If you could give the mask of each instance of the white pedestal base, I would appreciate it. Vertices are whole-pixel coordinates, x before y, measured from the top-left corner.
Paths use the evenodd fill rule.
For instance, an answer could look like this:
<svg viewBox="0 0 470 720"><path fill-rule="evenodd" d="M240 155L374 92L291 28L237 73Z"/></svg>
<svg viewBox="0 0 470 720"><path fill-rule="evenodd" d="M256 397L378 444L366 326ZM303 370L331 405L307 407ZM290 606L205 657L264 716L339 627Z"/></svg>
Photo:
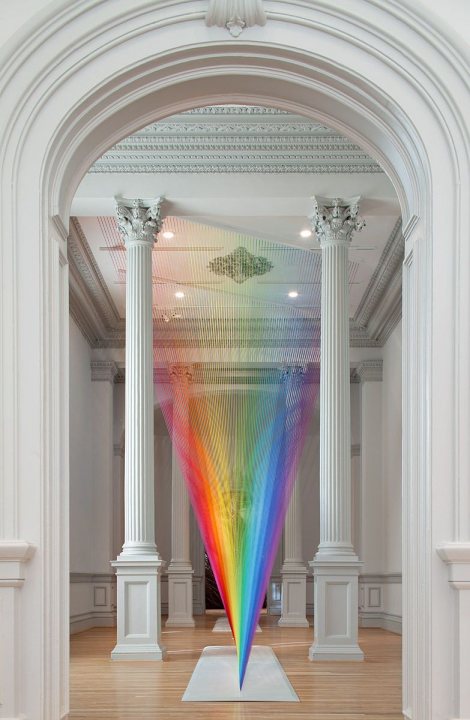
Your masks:
<svg viewBox="0 0 470 720"><path fill-rule="evenodd" d="M266 646L253 646L246 670L243 688L239 690L238 679L238 661L235 647L221 646L213 646L204 648L182 699L183 701L204 702L217 701L221 702L236 701L298 702L299 700L275 654L271 648Z"/></svg>
<svg viewBox="0 0 470 720"><path fill-rule="evenodd" d="M158 556L121 556L114 562L110 564L116 568L117 582L117 644L111 654L112 660L162 660L165 654L165 650L161 644L161 604L160 577L164 563Z"/></svg>
<svg viewBox="0 0 470 720"><path fill-rule="evenodd" d="M193 571L190 565L181 565L170 563L168 570L168 618L166 622L166 626L175 627L195 627L193 615L193 594L192 581Z"/></svg>
<svg viewBox="0 0 470 720"><path fill-rule="evenodd" d="M302 563L285 563L281 569L282 580L281 603L281 617L278 622L278 625L284 627L309 627L309 623L306 617L306 581L307 569Z"/></svg>
<svg viewBox="0 0 470 720"><path fill-rule="evenodd" d="M354 555L350 560L340 556L335 561L334 556L326 560L315 559L311 564L314 570L314 642L309 651L309 659L325 661L364 660L364 655L358 644L358 576L362 565Z"/></svg>
<svg viewBox="0 0 470 720"><path fill-rule="evenodd" d="M230 633L231 630L227 615L222 617L218 618L211 632ZM262 632L262 631L258 623L255 632L258 633Z"/></svg>

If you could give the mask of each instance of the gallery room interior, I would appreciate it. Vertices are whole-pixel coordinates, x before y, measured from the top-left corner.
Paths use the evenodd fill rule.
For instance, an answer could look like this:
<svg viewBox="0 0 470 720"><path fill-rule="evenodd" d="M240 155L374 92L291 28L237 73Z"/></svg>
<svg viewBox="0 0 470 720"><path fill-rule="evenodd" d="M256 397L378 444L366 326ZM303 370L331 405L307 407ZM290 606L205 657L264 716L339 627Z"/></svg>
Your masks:
<svg viewBox="0 0 470 720"><path fill-rule="evenodd" d="M22 8L9 3L2 29L1 250L0 704L0 719L21 720L211 717L419 720L470 720L470 621L470 332L469 163L468 6L459 0L440 2L293 0L29 0Z"/></svg>

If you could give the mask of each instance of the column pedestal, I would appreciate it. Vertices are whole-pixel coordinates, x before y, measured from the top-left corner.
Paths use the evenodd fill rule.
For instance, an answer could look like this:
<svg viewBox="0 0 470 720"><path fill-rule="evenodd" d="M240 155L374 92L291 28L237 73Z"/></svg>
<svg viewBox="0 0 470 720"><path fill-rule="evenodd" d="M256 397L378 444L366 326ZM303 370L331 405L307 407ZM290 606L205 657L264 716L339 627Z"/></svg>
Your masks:
<svg viewBox="0 0 470 720"><path fill-rule="evenodd" d="M319 560L315 559L310 564L314 571L314 642L309 651L309 660L363 660L364 656L358 644L358 578L362 565L358 560L336 561Z"/></svg>
<svg viewBox="0 0 470 720"><path fill-rule="evenodd" d="M165 654L165 650L161 644L160 631L161 603L161 574L164 564L161 559L151 557L126 559L122 557L110 564L116 569L117 581L117 600L119 611L117 617L117 643L111 654L112 660L162 660Z"/></svg>
<svg viewBox="0 0 470 720"><path fill-rule="evenodd" d="M309 627L309 623L306 617L306 584L307 568L303 563L285 562L281 569L282 580L281 611L281 617L278 622L278 626L289 627Z"/></svg>
<svg viewBox="0 0 470 720"><path fill-rule="evenodd" d="M193 595L192 586L193 579L192 578L194 572L190 563L185 563L171 562L168 568L169 615L165 626L182 627L195 627L192 611L192 599Z"/></svg>

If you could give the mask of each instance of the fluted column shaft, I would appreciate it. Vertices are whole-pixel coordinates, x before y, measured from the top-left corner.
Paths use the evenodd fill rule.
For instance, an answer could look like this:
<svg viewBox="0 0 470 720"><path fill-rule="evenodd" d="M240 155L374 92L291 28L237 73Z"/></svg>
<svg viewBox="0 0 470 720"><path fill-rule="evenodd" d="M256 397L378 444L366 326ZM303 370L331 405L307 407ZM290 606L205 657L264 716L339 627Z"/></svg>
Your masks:
<svg viewBox="0 0 470 720"><path fill-rule="evenodd" d="M186 565L190 564L190 502L185 480L181 471L174 442L173 441L172 460L172 522L171 543L172 553L171 564L182 563ZM174 389L174 400L173 411L177 419L180 436L180 441L183 448L188 448L189 420L189 385L191 381L191 368L187 366L178 366L170 371Z"/></svg>
<svg viewBox="0 0 470 720"><path fill-rule="evenodd" d="M302 557L301 516L301 509L302 511L300 492L298 485L298 475L294 481L290 502L286 515L284 542L284 563L299 563L303 562Z"/></svg>
<svg viewBox="0 0 470 720"><path fill-rule="evenodd" d="M334 241L329 240L322 243L321 344L320 407L321 422L320 431L320 545L319 552L352 553L351 536L351 481L350 458L350 380L349 357L349 296L348 273L348 241L341 239Z"/></svg>
<svg viewBox="0 0 470 720"><path fill-rule="evenodd" d="M292 471L294 475L290 501L287 511L284 529L284 556L281 571L282 581L280 626L295 627L308 627L309 623L306 618L306 581L307 569L302 557L302 512L298 472L300 459L295 438L291 438L290 448L295 451L293 457L288 456L288 462L292 464ZM300 426L301 402L302 385L300 381L305 369L297 365L285 369L283 374L286 390L286 435L297 432Z"/></svg>
<svg viewBox="0 0 470 720"><path fill-rule="evenodd" d="M168 571L168 613L167 626L190 627L194 626L193 611L193 573L190 556L190 508L188 491L178 460L175 447L178 443L183 456L189 452L189 408L190 386L192 379L192 369L190 365L176 364L170 367L170 378L173 385L173 424L176 429L173 433L172 478L172 527L171 532L172 556ZM181 463L187 462L187 457L182 457Z"/></svg>
<svg viewBox="0 0 470 720"><path fill-rule="evenodd" d="M294 474L290 502L287 510L284 531L284 563L302 563L302 535L300 490L298 486L299 456L297 448L297 443L293 442L291 447L296 448L292 462L294 466ZM300 380L304 370L301 366L293 366L285 370L286 398L286 432L295 432L300 426L300 416L301 410L299 392L301 385Z"/></svg>
<svg viewBox="0 0 470 720"><path fill-rule="evenodd" d="M318 198L315 205L314 226L322 251L321 320L320 431L320 544L317 556L331 554L354 555L351 540L351 473L350 450L350 375L349 352L349 280L348 276L349 258L349 246L353 231L362 229L363 223L357 219L358 205L357 198L352 201L329 200Z"/></svg>
<svg viewBox="0 0 470 720"><path fill-rule="evenodd" d="M156 554L154 515L153 386L153 334L152 311L152 255L153 239L127 239L126 326L126 330L125 453L125 540L123 551L127 554Z"/></svg>

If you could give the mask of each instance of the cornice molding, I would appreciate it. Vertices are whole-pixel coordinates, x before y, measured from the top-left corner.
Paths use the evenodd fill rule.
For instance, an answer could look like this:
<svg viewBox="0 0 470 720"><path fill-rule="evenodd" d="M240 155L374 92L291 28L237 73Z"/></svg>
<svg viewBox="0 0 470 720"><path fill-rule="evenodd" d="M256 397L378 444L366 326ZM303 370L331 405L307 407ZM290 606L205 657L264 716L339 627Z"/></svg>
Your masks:
<svg viewBox="0 0 470 720"><path fill-rule="evenodd" d="M152 124L117 144L103 155L90 169L91 173L342 173L382 173L380 166L358 146L336 132L320 124L306 121L304 117L282 111L254 106L213 106L185 112Z"/></svg>
<svg viewBox="0 0 470 720"><path fill-rule="evenodd" d="M378 382L383 380L383 359L372 359L363 361L355 368L355 373L360 383L369 382Z"/></svg>
<svg viewBox="0 0 470 720"><path fill-rule="evenodd" d="M72 217L70 223L70 233L68 239L69 282L69 299L70 313L91 347L124 347L124 320L121 319L83 231L77 218Z"/></svg>
<svg viewBox="0 0 470 720"><path fill-rule="evenodd" d="M116 376L118 372L118 368L115 362L111 361L95 360L90 361L91 375L91 379L93 382L100 381L106 381L113 384Z"/></svg>
<svg viewBox="0 0 470 720"><path fill-rule="evenodd" d="M196 384L241 384L245 385L277 383L281 381L283 372L287 366L283 363L266 367L256 367L240 364L236 366L232 363L209 363L200 362L186 365L178 365L184 374L187 368L190 375L190 382ZM294 368L302 367L302 374L306 376L308 384L320 384L320 366L319 362L306 363L300 367L297 363ZM176 380L172 375L172 370L174 366L153 368L154 382L163 383L170 383ZM125 366L120 366L115 377L115 383L125 383ZM350 369L350 383L359 383L360 381L355 368ZM360 445L351 445L351 455L360 454ZM120 445L115 445L115 454L119 454Z"/></svg>
<svg viewBox="0 0 470 720"><path fill-rule="evenodd" d="M378 346L383 346L401 317L402 271L405 243L402 231L400 218L395 225L384 249L380 259L356 312L354 319L358 326L366 329L369 337L376 342Z"/></svg>

